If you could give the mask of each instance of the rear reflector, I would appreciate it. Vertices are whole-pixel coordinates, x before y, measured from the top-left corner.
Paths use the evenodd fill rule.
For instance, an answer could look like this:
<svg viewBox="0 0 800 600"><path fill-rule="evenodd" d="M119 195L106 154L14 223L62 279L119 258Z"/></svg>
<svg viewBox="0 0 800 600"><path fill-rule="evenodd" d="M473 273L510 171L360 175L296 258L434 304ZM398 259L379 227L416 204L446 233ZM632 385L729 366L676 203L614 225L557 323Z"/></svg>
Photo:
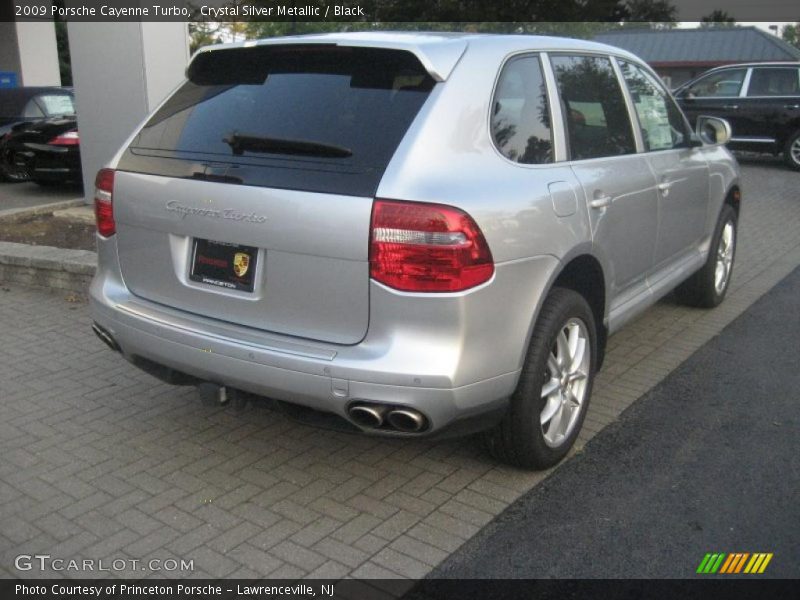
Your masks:
<svg viewBox="0 0 800 600"><path fill-rule="evenodd" d="M77 130L71 130L73 131L68 131L59 135L48 142L49 145L64 146L75 146L79 145L79 135Z"/></svg>
<svg viewBox="0 0 800 600"><path fill-rule="evenodd" d="M110 169L101 169L96 176L95 187L95 211L97 231L100 235L107 238L115 234L116 229L113 212L113 200L114 170Z"/></svg>
<svg viewBox="0 0 800 600"><path fill-rule="evenodd" d="M454 292L468 289L488 281L494 273L493 259L483 234L469 215L455 208L442 205L376 199L373 206L370 240L370 275L375 280L397 290L419 292Z"/></svg>

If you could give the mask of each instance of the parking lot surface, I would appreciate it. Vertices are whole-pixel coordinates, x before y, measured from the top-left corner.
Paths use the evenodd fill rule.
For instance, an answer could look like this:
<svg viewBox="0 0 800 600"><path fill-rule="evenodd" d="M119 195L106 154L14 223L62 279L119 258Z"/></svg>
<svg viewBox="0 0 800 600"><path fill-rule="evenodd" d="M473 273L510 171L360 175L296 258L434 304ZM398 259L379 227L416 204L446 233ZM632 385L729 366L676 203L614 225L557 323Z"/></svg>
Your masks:
<svg viewBox="0 0 800 600"><path fill-rule="evenodd" d="M20 210L37 208L51 204L71 200L78 200L83 198L83 191L74 186L63 186L43 187L31 182L16 184L0 182L0 217Z"/></svg>
<svg viewBox="0 0 800 600"><path fill-rule="evenodd" d="M585 451L543 483L527 493L432 572L431 578L579 578L692 578L706 553L773 553L762 577L792 579L800 578L800 458L796 446L800 435L800 352L780 342L788 332L800 332L797 299L800 295L800 272L798 268L634 405L589 443Z"/></svg>
<svg viewBox="0 0 800 600"><path fill-rule="evenodd" d="M493 463L473 440L438 442L385 440L322 430L297 424L263 406L251 406L243 411L201 405L193 389L167 386L142 373L105 348L92 334L87 306L73 298L5 285L0 292L0 527L0 576L35 577L307 577L418 578L427 574L515 500L549 475L524 472ZM800 264L800 175L767 160L743 165L743 199L738 256L729 297L719 309L708 311L684 308L667 298L609 340L608 353L576 451L768 290ZM15 556L40 553L70 559L192 560L194 570L160 571L151 568L92 573L44 570L17 571Z"/></svg>

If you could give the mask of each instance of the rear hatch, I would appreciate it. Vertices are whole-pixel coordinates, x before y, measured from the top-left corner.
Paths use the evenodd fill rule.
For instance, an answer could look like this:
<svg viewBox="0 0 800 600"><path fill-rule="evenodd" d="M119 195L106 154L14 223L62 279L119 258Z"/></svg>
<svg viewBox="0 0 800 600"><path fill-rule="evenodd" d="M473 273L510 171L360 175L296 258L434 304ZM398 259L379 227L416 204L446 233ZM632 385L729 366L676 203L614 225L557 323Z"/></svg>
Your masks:
<svg viewBox="0 0 800 600"><path fill-rule="evenodd" d="M119 159L114 187L114 206L122 274L130 290L138 296L186 311L268 331L343 344L358 343L367 332L369 309L368 235L373 197L386 166L435 83L413 54L407 51L314 44L236 48L200 53L190 65L187 82L153 115Z"/></svg>

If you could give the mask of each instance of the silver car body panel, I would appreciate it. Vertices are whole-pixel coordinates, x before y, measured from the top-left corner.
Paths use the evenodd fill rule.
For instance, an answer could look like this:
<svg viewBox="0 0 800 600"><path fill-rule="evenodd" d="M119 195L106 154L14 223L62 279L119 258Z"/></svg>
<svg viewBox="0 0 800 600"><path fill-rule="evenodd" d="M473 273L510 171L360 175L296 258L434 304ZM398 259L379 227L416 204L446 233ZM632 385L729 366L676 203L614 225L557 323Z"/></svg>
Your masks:
<svg viewBox="0 0 800 600"><path fill-rule="evenodd" d="M388 164L375 195L380 198L452 205L469 213L482 230L497 266L492 280L462 293L403 293L369 280L367 257L371 198L325 196L336 205L335 228L319 216L318 194L118 173L115 212L120 234L99 241L100 267L90 290L94 319L113 334L127 357L142 356L195 376L345 416L348 403L355 399L410 405L428 414L434 431L463 417L502 406L515 387L541 303L562 270L577 256L592 256L601 266L606 283L604 324L611 333L661 297L704 264L713 229L726 196L738 180L738 165L723 146L646 153L638 133L636 155L568 162L563 127L554 127L554 164L526 165L508 161L493 145L490 130L491 98L504 61L523 52L541 55L554 124L562 118L547 53L568 52L608 55L643 64L628 52L600 44L546 37L379 33L302 36L254 43L330 43L403 49L413 52L438 81ZM215 237L220 230L213 219L177 215L164 209L169 200L200 207L214 186L223 186L225 207L266 215L265 224L240 224L235 243L246 243L267 232L265 269L307 274L307 287L274 292L275 297L241 298L223 289L198 300L197 290L183 278L187 236ZM126 265L141 261L153 266L164 286L137 295L138 272ZM126 229L152 231L152 245L126 241ZM591 206L598 193L610 195L610 204L600 209ZM666 196L658 184L672 182Z"/></svg>
<svg viewBox="0 0 800 600"><path fill-rule="evenodd" d="M365 335L368 322L369 284L367 250L362 233L368 230L373 199L304 192L230 185L219 183L118 172L114 192L123 200L115 206L121 269L129 289L136 295L200 314L274 332L346 344L359 342ZM193 237L258 247L254 293L210 287L188 279Z"/></svg>

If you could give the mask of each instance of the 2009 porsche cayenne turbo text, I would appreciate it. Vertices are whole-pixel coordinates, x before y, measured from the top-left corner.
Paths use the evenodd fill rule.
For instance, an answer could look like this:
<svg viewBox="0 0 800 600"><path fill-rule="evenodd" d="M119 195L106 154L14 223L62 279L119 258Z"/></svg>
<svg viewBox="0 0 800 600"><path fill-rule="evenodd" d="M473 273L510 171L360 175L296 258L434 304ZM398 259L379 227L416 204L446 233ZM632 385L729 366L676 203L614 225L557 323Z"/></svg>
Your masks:
<svg viewBox="0 0 800 600"><path fill-rule="evenodd" d="M187 68L187 79L147 120L96 178L99 267L90 291L95 332L109 346L137 366L172 384L197 385L203 397L223 402L244 393L269 397L293 417L349 431L396 438L460 435L480 431L487 450L504 462L531 468L550 467L566 455L580 431L609 336L672 289L684 303L711 308L723 301L731 281L741 200L738 165L724 146L731 132L725 121L700 115L694 132L656 74L636 56L606 45L551 37L394 33L354 33L290 37L216 46L198 51Z"/></svg>

